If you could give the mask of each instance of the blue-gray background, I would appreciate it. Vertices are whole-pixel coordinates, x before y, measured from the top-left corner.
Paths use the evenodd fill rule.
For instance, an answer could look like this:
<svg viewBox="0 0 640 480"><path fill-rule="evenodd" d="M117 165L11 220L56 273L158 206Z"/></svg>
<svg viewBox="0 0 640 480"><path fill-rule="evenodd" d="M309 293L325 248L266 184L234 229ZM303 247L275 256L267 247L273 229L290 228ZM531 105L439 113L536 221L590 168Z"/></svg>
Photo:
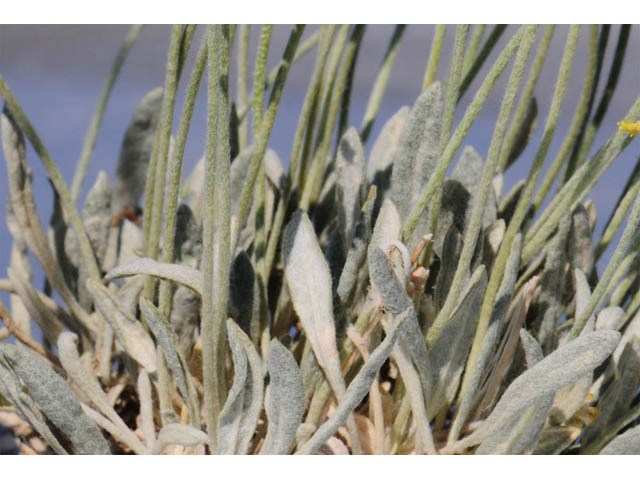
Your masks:
<svg viewBox="0 0 640 480"><path fill-rule="evenodd" d="M36 26L0 25L0 70L67 180L71 181L87 127L111 64L130 27L123 25L84 26L80 25ZM83 194L87 191L101 168L113 177L121 141L135 105L148 90L163 83L170 26L147 26L127 58L112 94L97 142ZM408 26L403 38L375 128L368 145L369 150L383 122L403 105L411 105L419 93L434 29L431 25ZM296 122L313 65L313 50L292 67L283 96L270 146L286 161L290 152ZM355 74L350 123L359 127L373 82L394 27L390 25L375 25L367 27ZM634 26L617 91L594 144L596 150L615 130L617 121L622 119L640 93L639 29ZM633 142L590 194L597 207L599 220L596 235L600 232L639 154L637 142ZM538 127L531 144L537 145L548 109L567 32L567 26L560 26L556 30L535 94L539 105ZM559 128L548 156L548 164L557 151L574 112L583 83L586 65L588 26L582 29ZM507 70L485 106L466 142L486 156L509 70ZM187 173L202 154L205 141L206 96L201 88L185 156ZM33 168L36 197L42 222L47 226L52 208L52 193L40 161L29 146L28 163ZM519 179L526 177L535 149L528 147L516 166L507 171L504 193ZM6 276L12 239L5 225L4 204L0 216L0 276ZM276 25L269 55L269 68L276 65L283 51L290 27ZM455 26L448 26L437 78L444 82L455 33ZM613 26L598 92L603 90L619 28ZM460 119L474 89L478 87L487 70L485 66L457 109L456 123ZM509 27L487 63L491 64L516 27ZM0 202L7 198L4 158L1 163ZM200 27L187 66L187 77L204 28ZM252 63L260 27L254 26L251 32L251 59ZM175 111L180 112L183 100L184 79ZM42 275L34 261L38 288L42 286ZM305 37L316 29L309 25Z"/></svg>

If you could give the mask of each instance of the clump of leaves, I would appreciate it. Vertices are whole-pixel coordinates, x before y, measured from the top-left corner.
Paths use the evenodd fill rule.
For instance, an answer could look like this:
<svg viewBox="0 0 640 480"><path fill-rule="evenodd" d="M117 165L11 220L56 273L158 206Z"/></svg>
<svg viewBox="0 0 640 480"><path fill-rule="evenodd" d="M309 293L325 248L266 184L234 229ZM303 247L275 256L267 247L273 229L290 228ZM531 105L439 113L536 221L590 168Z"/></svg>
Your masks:
<svg viewBox="0 0 640 480"><path fill-rule="evenodd" d="M618 79L629 31L622 26L604 95L596 99L610 26L584 27L590 54L582 89L582 94L559 153L536 193L562 108L581 28L570 26L546 120L538 122L535 88L555 27L494 28L480 49L485 26L458 25L446 83L434 82L446 28L439 25L428 60L423 94L386 120L367 157L366 147L405 26L396 27L382 62L360 130L349 125L350 85L366 27L325 25L303 40L304 26L294 26L276 71L265 70L273 27L262 27L251 92L248 88L250 26L215 25L206 29L189 79L177 131L171 134L176 97L196 27L190 24L172 29L165 83L142 98L126 131L114 180L100 173L79 211L77 202L110 90L125 56L142 29L134 26L116 60L90 127L71 191L6 82L0 77L2 143L9 184L6 221L14 240L8 277L0 285L11 294L10 310L1 303L0 394L2 421L11 423L24 453L244 454L571 453L640 454L640 328L637 231L640 226L639 179L635 168L600 239L595 236L596 208L586 196L630 141L627 131L617 131L591 156L591 148ZM315 61L286 168L269 143L291 64L308 51L315 51ZM487 156L463 144L486 99L512 64ZM206 151L191 174L183 175L183 157L195 101L205 71L208 106ZM55 200L54 214L46 233L37 215L25 142L29 140L47 170ZM506 30L512 35L476 89L459 124L453 124L457 107ZM529 175L505 193L503 173L517 161L531 163ZM238 43L237 97L231 100L229 71L233 41ZM618 231L623 233L605 270L599 273L596 262ZM38 261L48 280L45 292L32 285L31 259ZM541 208L561 167L566 172L546 209ZM624 120L626 126L640 117L640 98ZM534 129L543 128L540 143L528 146Z"/></svg>

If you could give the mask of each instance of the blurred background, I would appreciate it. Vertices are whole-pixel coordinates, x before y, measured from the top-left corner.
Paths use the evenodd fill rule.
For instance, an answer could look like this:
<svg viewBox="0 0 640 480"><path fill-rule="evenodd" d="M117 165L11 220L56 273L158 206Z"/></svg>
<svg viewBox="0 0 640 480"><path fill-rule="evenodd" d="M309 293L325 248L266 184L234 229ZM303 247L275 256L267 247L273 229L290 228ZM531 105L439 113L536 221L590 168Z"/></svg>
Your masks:
<svg viewBox="0 0 640 480"><path fill-rule="evenodd" d="M129 30L127 25L1 25L0 30L0 70L55 161L70 184L92 113L112 63ZM113 177L122 139L136 104L147 91L162 84L170 36L170 26L155 25L145 27L126 60L112 92L84 186L81 202L101 169ZM378 117L366 149L368 153L383 123L403 105L412 105L420 92L434 29L433 25L411 25L406 28ZM394 25L372 25L366 29L355 72L349 123L359 128L373 83L394 29ZM297 120L316 54L313 50L293 65L283 95L270 145L287 164ZM545 122L567 33L568 26L558 26L535 92L539 108L537 127L531 142L517 163L506 174L503 192L508 192L515 182L527 175ZM595 152L617 128L616 122L622 120L640 93L640 29L633 26L618 86L593 147ZM599 235L640 153L637 142L632 142L590 194L598 210L597 236ZM585 25L582 29L560 123L547 157L547 167L551 163L563 139L575 110L583 84L588 54L587 43L588 29ZM465 142L486 156L509 72L509 67L492 93ZM185 176L204 152L206 134L206 96L203 82L194 114L185 156ZM29 145L26 159L34 173L33 182L42 223L46 229L51 214L53 194L40 161ZM510 25L458 106L456 124L495 59L517 27ZM276 66L284 50L291 26L279 25L274 28L269 57L269 69ZM5 222L5 211L2 207L0 217L0 277L5 277L12 241ZM436 78L444 83L455 34L455 25L449 25ZM620 27L612 26L596 99L604 89ZM176 118L182 107L186 82L205 27L200 27L194 40L176 104ZM8 194L4 160L1 153L0 200L3 206ZM261 27L256 25L251 28L251 71ZM35 286L42 289L43 275L34 259ZM600 273L617 243L616 239L598 264ZM316 26L307 26L303 40L316 30ZM232 77L235 73L235 56L232 60ZM0 297L7 303L8 295L0 292ZM485 31L485 39L493 27L489 25ZM235 76L230 83L235 90Z"/></svg>

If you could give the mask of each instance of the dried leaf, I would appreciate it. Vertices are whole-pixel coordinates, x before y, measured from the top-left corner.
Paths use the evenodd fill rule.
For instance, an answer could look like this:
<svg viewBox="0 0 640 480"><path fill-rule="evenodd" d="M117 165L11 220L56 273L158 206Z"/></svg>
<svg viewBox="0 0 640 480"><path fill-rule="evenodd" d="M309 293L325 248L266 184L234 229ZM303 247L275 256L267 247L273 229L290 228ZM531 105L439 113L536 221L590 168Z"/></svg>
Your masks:
<svg viewBox="0 0 640 480"><path fill-rule="evenodd" d="M332 417L318 428L308 442L299 449L295 454L308 455L314 453L325 444L328 440L347 419L368 392L382 365L390 355L395 343L397 333L400 325L407 316L403 315L397 319L395 324L387 331L387 336L373 352L350 384L344 396L340 401Z"/></svg>
<svg viewBox="0 0 640 480"><path fill-rule="evenodd" d="M149 452L133 432L129 428L113 408L91 368L78 354L77 348L78 336L70 332L64 332L59 337L57 342L60 360L70 379L74 381L80 389L113 424L118 438L135 452L139 454L145 454Z"/></svg>

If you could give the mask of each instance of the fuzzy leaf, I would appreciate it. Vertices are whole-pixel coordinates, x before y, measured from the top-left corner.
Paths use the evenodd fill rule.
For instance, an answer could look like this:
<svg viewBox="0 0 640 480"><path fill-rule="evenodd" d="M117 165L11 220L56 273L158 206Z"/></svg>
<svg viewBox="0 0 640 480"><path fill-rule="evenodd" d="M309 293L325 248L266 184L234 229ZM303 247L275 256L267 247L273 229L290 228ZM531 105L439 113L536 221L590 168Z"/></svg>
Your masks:
<svg viewBox="0 0 640 480"><path fill-rule="evenodd" d="M109 447L98 426L84 414L81 407L72 390L63 379L48 366L31 352L23 348L3 343L0 346L0 355L3 359L3 363L8 364L28 390L28 394L49 419L54 424L69 438L79 454L105 455L110 453Z"/></svg>
<svg viewBox="0 0 640 480"><path fill-rule="evenodd" d="M364 167L364 151L355 127L351 127L343 136L338 147L336 162L337 173L335 190L339 231L342 241L344 252L348 249L351 244L359 214L363 195Z"/></svg>
<svg viewBox="0 0 640 480"><path fill-rule="evenodd" d="M620 333L611 331L600 331L581 336L561 347L521 375L511 383L488 418L478 430L459 442L457 446L452 448L465 448L481 442L501 429L513 419L524 412L533 405L567 385L571 384L596 368L613 352L620 338Z"/></svg>
<svg viewBox="0 0 640 480"><path fill-rule="evenodd" d="M219 420L219 434L221 441L218 454L247 454L250 441L253 436L263 402L263 386L262 363L259 355L249 337L233 321L227 320L227 329L234 362L234 381L224 406L220 413Z"/></svg>
<svg viewBox="0 0 640 480"><path fill-rule="evenodd" d="M197 413L197 407L194 400L197 396L191 375L186 363L177 349L175 334L171 331L167 321L153 304L144 297L140 297L140 309L158 344L164 353L167 365L176 378L176 383L182 395L190 409L190 415L195 416Z"/></svg>
<svg viewBox="0 0 640 480"><path fill-rule="evenodd" d="M416 101L411 111L407 125L403 131L398 147L393 158L393 168L391 180L391 196L402 218L407 217L415 201L429 179L439 157L440 151L440 136L442 109L441 86L439 82L434 82Z"/></svg>
<svg viewBox="0 0 640 480"><path fill-rule="evenodd" d="M501 431L482 442L476 453L481 454L530 454L535 448L541 436L548 416L553 404L555 394L551 393L529 408L520 416L514 417L510 425L504 427ZM544 357L541 347L535 339L526 330L520 329L520 336L524 350L527 364L529 368L541 361Z"/></svg>
<svg viewBox="0 0 640 480"><path fill-rule="evenodd" d="M337 347L334 321L331 278L327 264L320 249L312 224L304 212L297 211L283 233L283 247L285 263L285 273L293 304L301 322L306 335L312 346L315 357L327 376L330 384L339 397L344 391L344 380L342 376Z"/></svg>
<svg viewBox="0 0 640 480"><path fill-rule="evenodd" d="M640 425L623 432L625 433L619 435L606 446L600 453L600 455L640 455Z"/></svg>
<svg viewBox="0 0 640 480"><path fill-rule="evenodd" d="M162 105L163 93L162 88L158 87L147 93L136 106L132 119L125 134L119 156L112 202L112 210L114 215L118 213L125 207L135 208L145 188L148 164L152 153L154 139Z"/></svg>
<svg viewBox="0 0 640 480"><path fill-rule="evenodd" d="M156 360L154 343L135 318L120 305L114 294L101 284L90 278L87 282L87 288L93 296L97 308L113 330L118 340L126 352L142 366L148 371L152 373L156 371Z"/></svg>
<svg viewBox="0 0 640 480"><path fill-rule="evenodd" d="M201 296L203 282L202 277L202 273L197 269L183 265L161 263L149 258L141 258L114 268L104 277L108 281L123 277L142 274L149 275L165 280L170 280L186 286Z"/></svg>
<svg viewBox="0 0 640 480"><path fill-rule="evenodd" d="M167 446L174 445L181 445L187 447L194 447L203 444L207 444L210 440L206 433L187 425L174 423L163 426L154 445L152 454L160 454Z"/></svg>
<svg viewBox="0 0 640 480"><path fill-rule="evenodd" d="M275 339L273 339L270 347L267 365L270 378L270 382L266 390L265 407L268 420L268 430L260 454L281 455L288 454L296 438L296 432L301 422L305 407L305 394L301 372L291 352Z"/></svg>
<svg viewBox="0 0 640 480"><path fill-rule="evenodd" d="M64 332L59 337L57 342L60 360L69 377L76 383L80 389L113 424L117 430L117 437L131 448L136 454L147 454L148 451L138 438L129 428L113 408L91 368L79 355L77 349L78 336L70 332Z"/></svg>
<svg viewBox="0 0 640 480"><path fill-rule="evenodd" d="M461 295L462 300L449 321L429 351L429 359L434 373L435 381L432 393L429 402L428 415L431 420L445 404L452 401L458 389L460 379L476 328L479 313L487 283L487 276L484 266L480 266L474 273L465 292Z"/></svg>
<svg viewBox="0 0 640 480"><path fill-rule="evenodd" d="M473 204L473 199L480 187L479 179L481 178L484 165L483 159L474 148L470 146L466 146L463 150L461 156L452 173L451 178L458 181L468 190L471 195L471 199L468 203ZM483 228L487 228L493 224L497 217L497 205L494 191L491 188L485 207L483 221Z"/></svg>
<svg viewBox="0 0 640 480"><path fill-rule="evenodd" d="M400 344L405 346L410 353L411 358L419 373L425 398L429 398L432 389L433 375L426 346L424 335L420 329L417 317L413 308L413 301L408 297L405 286L400 283L391 263L381 248L376 246L372 243L368 251L368 264L372 284L384 304L395 317L409 310L409 315L402 323L400 329Z"/></svg>

